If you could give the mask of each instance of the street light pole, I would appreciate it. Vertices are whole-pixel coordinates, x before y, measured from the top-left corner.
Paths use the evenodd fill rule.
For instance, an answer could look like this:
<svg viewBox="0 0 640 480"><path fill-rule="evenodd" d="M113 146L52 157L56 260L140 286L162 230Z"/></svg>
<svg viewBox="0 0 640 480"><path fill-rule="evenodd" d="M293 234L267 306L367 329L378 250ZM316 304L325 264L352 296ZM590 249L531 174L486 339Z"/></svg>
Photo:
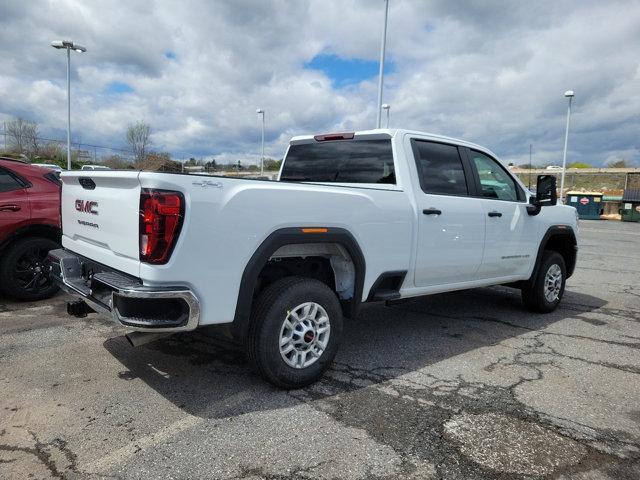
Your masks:
<svg viewBox="0 0 640 480"><path fill-rule="evenodd" d="M67 169L71 171L71 143L70 139L71 121L70 92L70 52L72 49L79 53L83 53L87 51L85 47L75 44L71 41L67 40L61 41L52 41L51 46L57 49L66 49L67 59L67 133Z"/></svg>
<svg viewBox="0 0 640 480"><path fill-rule="evenodd" d="M261 140L261 155L260 176L264 176L264 144L265 122L265 110L259 107L256 111L257 114L261 114L262 116Z"/></svg>
<svg viewBox="0 0 640 480"><path fill-rule="evenodd" d="M70 94L70 49L67 45L66 51L67 55L67 120L67 170L71 171L71 159L70 136L71 125Z"/></svg>
<svg viewBox="0 0 640 480"><path fill-rule="evenodd" d="M529 153L529 183L528 187L530 191L531 189L531 178L532 160L532 144L530 144Z"/></svg>
<svg viewBox="0 0 640 480"><path fill-rule="evenodd" d="M382 110L383 108L386 112L386 127L388 130L389 126L390 107L390 105L385 103L386 104L382 104Z"/></svg>
<svg viewBox="0 0 640 480"><path fill-rule="evenodd" d="M566 124L564 144L563 157L562 169L561 176L560 195L560 199L561 203L564 203L564 185L566 165L566 161L568 142L569 127L570 123L571 109L572 100L574 96L574 93L571 89L565 92L564 96L569 99L568 106Z"/></svg>
<svg viewBox="0 0 640 480"><path fill-rule="evenodd" d="M385 0L385 11L380 54L379 67L378 101L377 104L377 119L376 128L381 128L382 102L383 90L384 67L386 44L386 38L387 26L388 12L389 0Z"/></svg>

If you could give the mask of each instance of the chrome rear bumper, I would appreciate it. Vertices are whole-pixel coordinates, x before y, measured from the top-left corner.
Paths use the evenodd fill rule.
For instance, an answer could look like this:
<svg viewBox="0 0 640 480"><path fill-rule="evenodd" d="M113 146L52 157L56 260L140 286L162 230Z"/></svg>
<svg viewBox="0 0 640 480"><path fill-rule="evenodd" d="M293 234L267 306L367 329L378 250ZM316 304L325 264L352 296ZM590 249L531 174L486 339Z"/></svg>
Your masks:
<svg viewBox="0 0 640 480"><path fill-rule="evenodd" d="M49 260L51 264L51 275L64 291L81 298L95 311L113 317L118 323L127 328L136 331L171 332L194 330L198 325L200 312L198 299L192 291L184 287L147 287L138 279L95 262L64 249L49 251Z"/></svg>

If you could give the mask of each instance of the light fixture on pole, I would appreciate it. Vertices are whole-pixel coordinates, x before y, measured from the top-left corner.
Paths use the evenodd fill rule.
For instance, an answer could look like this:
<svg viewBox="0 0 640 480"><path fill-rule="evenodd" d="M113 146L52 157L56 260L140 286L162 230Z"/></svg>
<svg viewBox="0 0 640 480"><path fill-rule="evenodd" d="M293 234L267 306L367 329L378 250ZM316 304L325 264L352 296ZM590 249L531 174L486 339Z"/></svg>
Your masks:
<svg viewBox="0 0 640 480"><path fill-rule="evenodd" d="M385 103L386 104L382 104L382 110L383 108L386 112L386 127L388 130L389 126L390 105Z"/></svg>
<svg viewBox="0 0 640 480"><path fill-rule="evenodd" d="M567 114L565 135L563 155L562 170L561 174L560 197L561 203L564 203L564 194L563 196L564 188L565 173L566 167L566 162L568 142L569 129L570 121L572 100L574 96L574 92L571 90L569 90L564 93L565 97L569 99L568 106Z"/></svg>
<svg viewBox="0 0 640 480"><path fill-rule="evenodd" d="M386 40L387 26L388 12L389 0L385 0L385 11L380 54L379 67L378 99L377 106L377 119L376 128L381 128L382 101L383 91L384 65L385 60Z"/></svg>
<svg viewBox="0 0 640 480"><path fill-rule="evenodd" d="M256 111L257 114L261 114L262 116L261 140L261 152L260 173L261 178L264 174L264 144L265 122L265 110L259 107Z"/></svg>
<svg viewBox="0 0 640 480"><path fill-rule="evenodd" d="M70 51L73 50L79 53L83 53L87 51L85 47L74 43L73 41L67 40L51 41L51 46L57 49L66 49L67 55L67 169L71 171L71 156L70 133L71 126L70 117L71 119L70 110Z"/></svg>

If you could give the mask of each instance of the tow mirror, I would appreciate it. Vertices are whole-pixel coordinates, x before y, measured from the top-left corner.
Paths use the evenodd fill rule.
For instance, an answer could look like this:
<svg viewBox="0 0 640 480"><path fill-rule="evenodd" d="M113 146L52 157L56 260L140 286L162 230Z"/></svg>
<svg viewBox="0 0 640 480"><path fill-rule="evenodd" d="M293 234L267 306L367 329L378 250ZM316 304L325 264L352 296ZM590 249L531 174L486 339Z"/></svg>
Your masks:
<svg viewBox="0 0 640 480"><path fill-rule="evenodd" d="M552 175L540 175L537 177L536 196L530 198L530 204L527 208L528 213L531 215L537 215L540 211L541 207L548 206L552 206L557 204L557 200L556 177Z"/></svg>
<svg viewBox="0 0 640 480"><path fill-rule="evenodd" d="M552 206L557 204L557 198L556 177L552 175L539 175L537 179L536 201L539 206Z"/></svg>

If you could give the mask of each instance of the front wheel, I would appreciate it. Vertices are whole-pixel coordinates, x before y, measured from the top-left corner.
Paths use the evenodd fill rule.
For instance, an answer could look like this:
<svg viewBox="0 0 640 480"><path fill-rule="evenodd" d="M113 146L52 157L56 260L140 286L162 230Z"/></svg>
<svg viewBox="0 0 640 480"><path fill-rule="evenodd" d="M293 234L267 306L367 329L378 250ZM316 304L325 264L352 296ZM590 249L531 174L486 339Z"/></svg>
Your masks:
<svg viewBox="0 0 640 480"><path fill-rule="evenodd" d="M302 277L289 277L277 281L262 292L252 310L251 322L246 343L248 357L258 372L268 381L279 387L288 389L304 387L318 380L329 366L336 354L342 333L343 321L341 308L336 294L326 285L318 280Z"/></svg>
<svg viewBox="0 0 640 480"><path fill-rule="evenodd" d="M521 290L523 302L530 310L543 313L547 313L556 309L562 298L565 289L566 273L566 266L563 258L558 252L552 251L544 251L536 278Z"/></svg>

